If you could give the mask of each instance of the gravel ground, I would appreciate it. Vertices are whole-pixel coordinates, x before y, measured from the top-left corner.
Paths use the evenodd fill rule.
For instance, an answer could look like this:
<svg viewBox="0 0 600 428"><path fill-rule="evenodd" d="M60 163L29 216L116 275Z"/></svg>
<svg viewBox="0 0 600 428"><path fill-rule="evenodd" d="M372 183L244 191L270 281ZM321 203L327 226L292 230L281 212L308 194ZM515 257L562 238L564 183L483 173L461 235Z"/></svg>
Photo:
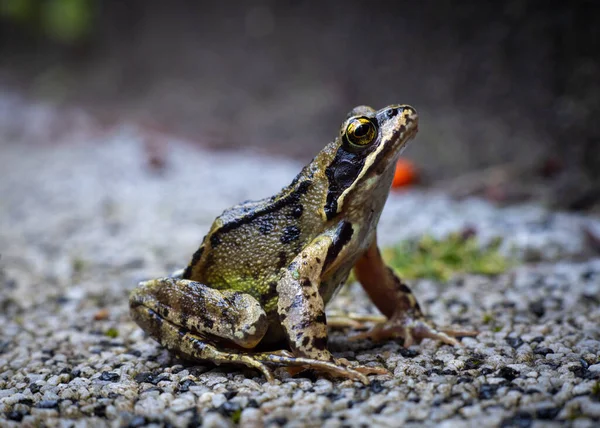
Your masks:
<svg viewBox="0 0 600 428"><path fill-rule="evenodd" d="M0 268L0 425L59 426L141 426L147 424L229 426L238 421L243 425L336 426L478 426L595 426L600 421L600 259L587 248L582 228L600 232L600 219L550 212L533 204L500 209L480 200L453 201L441 194L415 191L391 195L382 218L380 234L385 244L427 233L439 236L468 227L474 228L483 242L498 235L505 238L502 251L526 262L495 278L461 274L445 284L423 279L411 283L426 312L439 324L452 324L480 330L479 337L463 339L464 347L455 348L428 341L405 350L394 341L376 345L368 341L349 343L341 332L333 333L331 347L336 355L386 367L391 375L373 377L370 386L315 376L291 378L279 370L276 384L268 384L255 371L235 366L191 365L170 355L142 332L128 317L127 294L140 280L164 275L186 263L213 219L226 207L241 200L271 195L294 177L301 166L288 160L259 158L248 153L206 153L172 141L164 170L148 169L144 146L133 130L123 129L88 143L35 147L7 142L0 144ZM340 294L332 306L362 312L375 310L355 284Z"/></svg>

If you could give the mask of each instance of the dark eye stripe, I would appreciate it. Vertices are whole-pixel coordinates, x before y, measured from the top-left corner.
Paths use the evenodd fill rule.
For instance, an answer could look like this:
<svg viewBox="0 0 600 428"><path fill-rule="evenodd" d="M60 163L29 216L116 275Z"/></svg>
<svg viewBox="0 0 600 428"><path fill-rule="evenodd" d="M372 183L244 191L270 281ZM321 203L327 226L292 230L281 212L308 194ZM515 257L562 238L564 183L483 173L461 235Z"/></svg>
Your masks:
<svg viewBox="0 0 600 428"><path fill-rule="evenodd" d="M347 188L351 187L360 173L364 166L366 157L360 153L353 153L346 150L341 146L336 153L335 157L329 166L326 168L325 173L329 182L328 191L324 208L325 213L328 220L334 217L337 213L338 203L338 199Z"/></svg>

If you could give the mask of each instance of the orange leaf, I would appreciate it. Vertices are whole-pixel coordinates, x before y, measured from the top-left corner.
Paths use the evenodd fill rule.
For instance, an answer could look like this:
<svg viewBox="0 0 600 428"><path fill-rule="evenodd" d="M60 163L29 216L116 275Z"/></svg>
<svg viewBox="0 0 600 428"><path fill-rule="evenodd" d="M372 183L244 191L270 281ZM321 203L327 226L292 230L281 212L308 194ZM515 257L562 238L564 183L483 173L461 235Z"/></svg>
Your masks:
<svg viewBox="0 0 600 428"><path fill-rule="evenodd" d="M399 159L397 163L393 181L392 186L394 188L404 187L413 184L417 181L418 174L416 168L413 163L405 159Z"/></svg>

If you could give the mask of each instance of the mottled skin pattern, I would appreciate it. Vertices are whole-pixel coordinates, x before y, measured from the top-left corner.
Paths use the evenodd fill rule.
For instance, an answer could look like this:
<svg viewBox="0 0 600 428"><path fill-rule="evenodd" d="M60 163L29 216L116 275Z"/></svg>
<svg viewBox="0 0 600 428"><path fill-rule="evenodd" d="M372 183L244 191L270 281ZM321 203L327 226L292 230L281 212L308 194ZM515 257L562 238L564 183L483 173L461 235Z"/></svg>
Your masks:
<svg viewBox="0 0 600 428"><path fill-rule="evenodd" d="M307 367L368 383L366 374L387 372L382 369L353 365L342 359L334 359L327 347L327 323L325 307L354 267L357 277L371 298L389 320L358 336L379 340L402 336L406 346L427 336L451 344L458 343L452 336L438 331L424 321L419 305L411 292L382 261L376 244L376 227L390 189L396 162L401 151L416 133L418 120L416 112L409 106L393 105L377 111L363 105L353 109L342 124L338 137L324 148L300 173L291 184L275 196L254 202L248 201L227 210L217 218L187 267L180 276L143 282L131 293L130 302L132 317L148 333L166 347L187 358L223 362L236 362L260 369L269 381L274 378L265 364Z"/></svg>

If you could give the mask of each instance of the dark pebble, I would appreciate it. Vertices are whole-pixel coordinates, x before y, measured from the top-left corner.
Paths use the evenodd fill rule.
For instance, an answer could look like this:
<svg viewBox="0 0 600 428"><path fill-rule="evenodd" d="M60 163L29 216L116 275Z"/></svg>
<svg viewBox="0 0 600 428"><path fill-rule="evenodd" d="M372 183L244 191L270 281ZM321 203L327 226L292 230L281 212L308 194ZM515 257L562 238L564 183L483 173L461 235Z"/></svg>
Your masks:
<svg viewBox="0 0 600 428"><path fill-rule="evenodd" d="M68 297L64 296L58 296L56 299L56 303L59 305L63 305L69 302L70 300Z"/></svg>
<svg viewBox="0 0 600 428"><path fill-rule="evenodd" d="M483 384L480 386L479 393L479 398L483 400L493 398L498 388L498 385Z"/></svg>
<svg viewBox="0 0 600 428"><path fill-rule="evenodd" d="M513 427L524 428L529 428L533 423L533 418L531 414L524 412L519 412L514 416L503 420L500 425L503 428Z"/></svg>
<svg viewBox="0 0 600 428"><path fill-rule="evenodd" d="M483 358L477 358L473 357L466 360L465 365L465 369L468 370L478 369L482 366L484 362Z"/></svg>
<svg viewBox="0 0 600 428"><path fill-rule="evenodd" d="M237 391L228 391L224 393L225 398L228 400L229 400L235 397L238 393Z"/></svg>
<svg viewBox="0 0 600 428"><path fill-rule="evenodd" d="M534 354L546 356L548 354L552 354L555 352L551 349L546 347L536 347L533 352L534 352Z"/></svg>
<svg viewBox="0 0 600 428"><path fill-rule="evenodd" d="M168 374L161 374L153 379L151 382L153 385L157 385L160 382L166 380L170 380L170 378Z"/></svg>
<svg viewBox="0 0 600 428"><path fill-rule="evenodd" d="M248 401L247 408L258 408L260 407L258 403L255 399L251 399L249 400Z"/></svg>
<svg viewBox="0 0 600 428"><path fill-rule="evenodd" d="M535 302L531 302L529 305L529 310L535 315L539 318L543 317L545 313L545 310L544 305L542 301L537 301Z"/></svg>
<svg viewBox="0 0 600 428"><path fill-rule="evenodd" d="M596 274L596 272L590 269L591 270L586 270L586 271L582 273L581 277L585 280L589 280L593 278Z"/></svg>
<svg viewBox="0 0 600 428"><path fill-rule="evenodd" d="M28 406L32 406L33 404L33 400L29 398L23 398L19 400L19 403Z"/></svg>
<svg viewBox="0 0 600 428"><path fill-rule="evenodd" d="M216 409L220 414L228 418L232 416L233 414L241 409L239 403L227 401L228 402L225 402Z"/></svg>
<svg viewBox="0 0 600 428"><path fill-rule="evenodd" d="M481 374L483 375L487 375L493 373L494 370L489 367L483 367L480 371Z"/></svg>
<svg viewBox="0 0 600 428"><path fill-rule="evenodd" d="M79 369L75 369L71 371L70 375L73 379L74 378L80 377L81 373L81 370Z"/></svg>
<svg viewBox="0 0 600 428"><path fill-rule="evenodd" d="M108 407L104 404L98 404L94 409L94 415L98 417L106 417L106 407Z"/></svg>
<svg viewBox="0 0 600 428"><path fill-rule="evenodd" d="M35 383L31 383L29 386L30 391L34 394L40 391L41 386Z"/></svg>
<svg viewBox="0 0 600 428"><path fill-rule="evenodd" d="M469 377L465 376L458 377L457 384L466 383L472 383L473 381L473 379Z"/></svg>
<svg viewBox="0 0 600 428"><path fill-rule="evenodd" d="M455 370L451 369L445 369L440 373L443 375L457 375L457 372Z"/></svg>
<svg viewBox="0 0 600 428"><path fill-rule="evenodd" d="M188 392L190 386L195 386L196 384L193 380L189 379L186 379L180 383L178 388L179 392Z"/></svg>
<svg viewBox="0 0 600 428"><path fill-rule="evenodd" d="M514 337L509 337L505 339L506 341L509 345L510 346L515 349L519 348L524 342L523 341L520 337L512 338Z"/></svg>
<svg viewBox="0 0 600 428"><path fill-rule="evenodd" d="M273 422L281 426L284 426L286 423L287 425L288 419L285 417L277 417L271 420L273 421Z"/></svg>
<svg viewBox="0 0 600 428"><path fill-rule="evenodd" d="M531 343L539 343L545 340L545 337L541 336L538 336L534 337L531 341Z"/></svg>
<svg viewBox="0 0 600 428"><path fill-rule="evenodd" d="M9 411L11 412L6 412L5 415L7 419L18 422L21 422L26 413L19 411Z"/></svg>
<svg viewBox="0 0 600 428"><path fill-rule="evenodd" d="M587 371L587 368L582 365L577 365L579 366L570 367L569 370L576 376L582 378L584 377Z"/></svg>
<svg viewBox="0 0 600 428"><path fill-rule="evenodd" d="M37 408L48 409L57 408L59 403L58 402L57 400L41 400L36 406Z"/></svg>
<svg viewBox="0 0 600 428"><path fill-rule="evenodd" d="M544 408L540 408L536 410L536 416L538 419L547 420L553 420L557 416L561 409L562 408L556 407L546 407Z"/></svg>
<svg viewBox="0 0 600 428"><path fill-rule="evenodd" d="M334 402L340 399L344 398L344 395L339 393L339 392L330 392L323 395L328 398L329 398L330 401Z"/></svg>
<svg viewBox="0 0 600 428"><path fill-rule="evenodd" d="M415 350L403 348L400 348L399 353L405 358L413 358L419 355L419 352Z"/></svg>
<svg viewBox="0 0 600 428"><path fill-rule="evenodd" d="M150 372L141 372L143 373L138 373L134 378L135 381L139 383L153 383L154 377L154 375Z"/></svg>
<svg viewBox="0 0 600 428"><path fill-rule="evenodd" d="M323 411L323 413L321 413L320 419L322 420L326 420L331 418L333 414L332 413L331 411L325 410L327 411Z"/></svg>
<svg viewBox="0 0 600 428"><path fill-rule="evenodd" d="M508 367L503 367L498 371L498 376L508 380L511 381L518 377L520 373L516 370L512 368Z"/></svg>
<svg viewBox="0 0 600 428"><path fill-rule="evenodd" d="M115 382L121 379L119 374L105 371L104 370L99 378L102 381Z"/></svg>
<svg viewBox="0 0 600 428"><path fill-rule="evenodd" d="M370 390L374 393L379 393L383 391L384 389L384 388L379 380L373 380L370 384Z"/></svg>

